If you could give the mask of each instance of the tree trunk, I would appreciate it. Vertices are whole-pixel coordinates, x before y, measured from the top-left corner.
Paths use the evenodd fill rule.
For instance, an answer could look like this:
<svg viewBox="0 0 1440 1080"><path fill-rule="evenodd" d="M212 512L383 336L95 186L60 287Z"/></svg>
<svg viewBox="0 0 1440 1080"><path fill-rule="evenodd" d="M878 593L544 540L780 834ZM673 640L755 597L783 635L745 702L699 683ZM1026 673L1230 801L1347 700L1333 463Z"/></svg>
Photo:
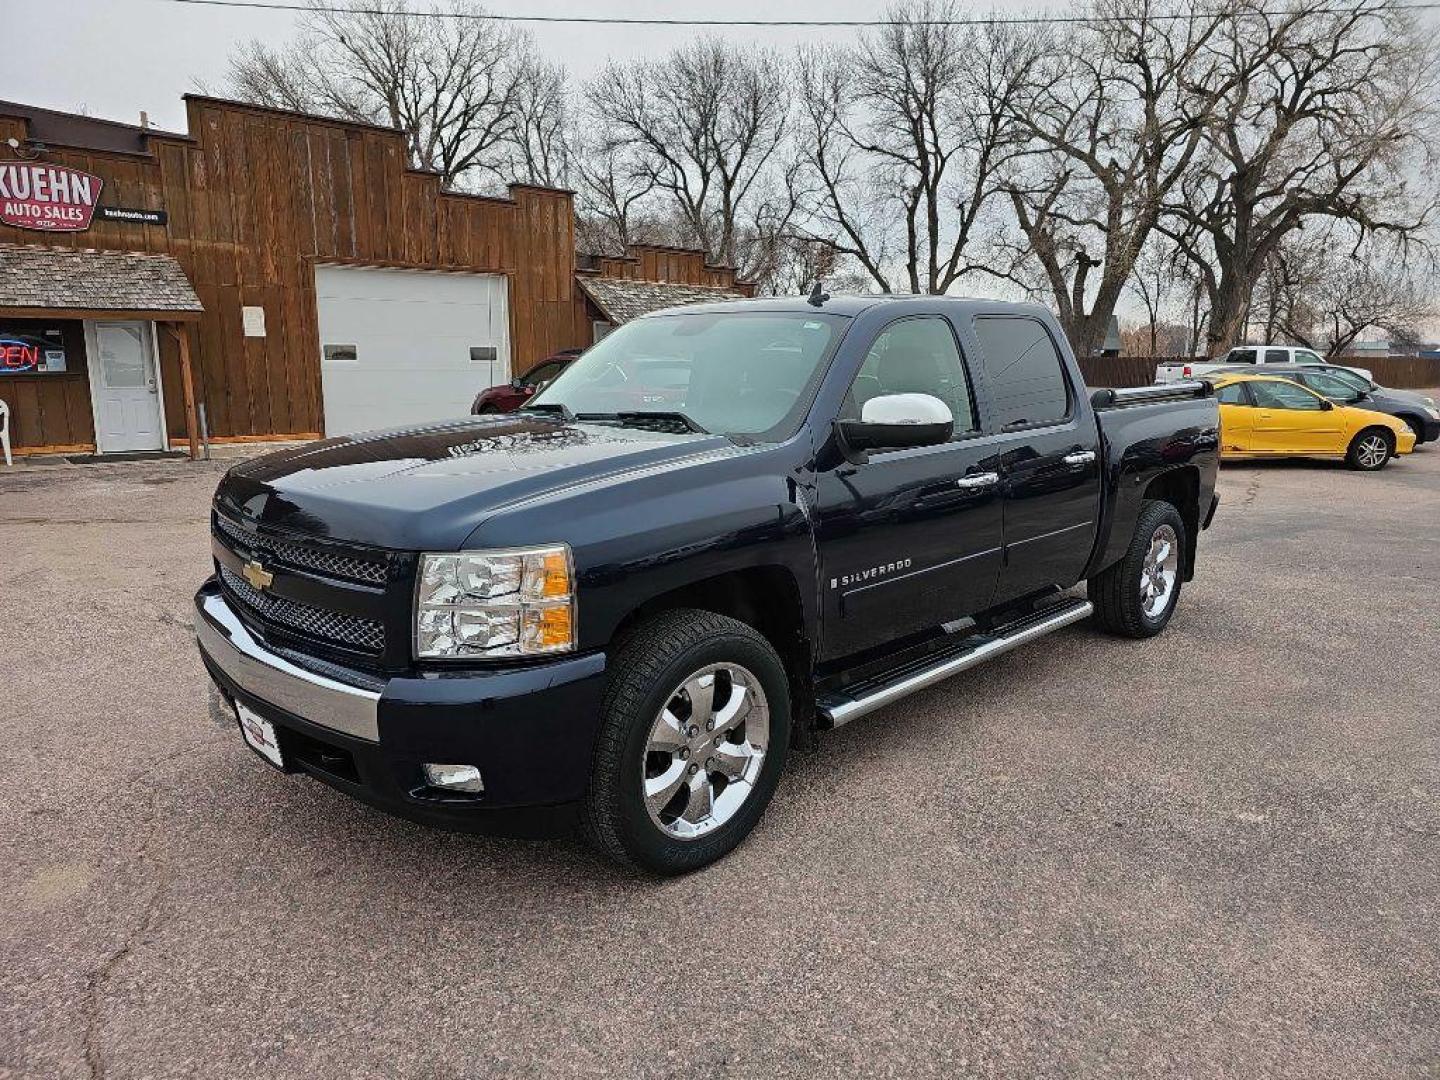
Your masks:
<svg viewBox="0 0 1440 1080"><path fill-rule="evenodd" d="M1225 274L1211 296L1210 318L1206 336L1206 355L1212 357L1228 350L1243 334L1248 315L1248 298L1254 281L1242 281L1236 276Z"/></svg>

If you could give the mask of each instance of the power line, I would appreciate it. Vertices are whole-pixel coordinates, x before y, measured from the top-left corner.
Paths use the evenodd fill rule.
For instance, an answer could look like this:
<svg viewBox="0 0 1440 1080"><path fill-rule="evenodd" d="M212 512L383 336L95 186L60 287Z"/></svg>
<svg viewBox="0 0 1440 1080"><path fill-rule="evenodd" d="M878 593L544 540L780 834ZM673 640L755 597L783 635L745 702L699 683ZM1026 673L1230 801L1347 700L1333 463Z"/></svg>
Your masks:
<svg viewBox="0 0 1440 1080"><path fill-rule="evenodd" d="M391 9L254 0L162 0L169 3L210 7L293 12L320 12L348 14L540 24L574 24L646 27L772 28L876 28L903 25L984 26L1003 25L1088 24L1121 21L1120 16L981 16L909 20L887 19L852 20L832 19L787 19L773 20L745 19L651 18L615 16L578 16L518 15L480 12ZM1363 4L1250 11L1236 14L1277 17L1325 14L1352 14L1364 11L1421 11L1440 10L1440 1L1403 4ZM1150 21L1184 20L1224 15L1221 11L1205 13L1157 13L1149 16Z"/></svg>

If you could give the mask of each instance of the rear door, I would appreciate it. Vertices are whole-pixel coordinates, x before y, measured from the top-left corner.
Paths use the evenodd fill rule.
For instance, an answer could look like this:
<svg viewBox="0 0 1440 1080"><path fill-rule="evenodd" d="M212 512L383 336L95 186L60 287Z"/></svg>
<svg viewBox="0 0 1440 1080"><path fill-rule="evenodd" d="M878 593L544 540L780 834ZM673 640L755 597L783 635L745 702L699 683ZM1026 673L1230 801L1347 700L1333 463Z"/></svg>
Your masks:
<svg viewBox="0 0 1440 1080"><path fill-rule="evenodd" d="M1000 475L995 446L981 435L971 378L950 321L937 312L894 320L878 332L841 408L841 417L859 419L864 401L882 394L926 393L946 401L956 428L948 444L870 453L863 464L842 461L817 473L817 538L822 573L825 655L832 659L883 646L900 637L981 611L990 604L998 577L1001 555Z"/></svg>
<svg viewBox="0 0 1440 1080"><path fill-rule="evenodd" d="M1069 586L1080 579L1095 542L1101 489L1098 436L1093 416L1082 404L1083 387L1074 385L1058 345L1043 322L1029 315L978 315L972 320L988 403L985 420L986 431L998 439L1002 483L1004 553L995 600L996 604L1054 585Z"/></svg>

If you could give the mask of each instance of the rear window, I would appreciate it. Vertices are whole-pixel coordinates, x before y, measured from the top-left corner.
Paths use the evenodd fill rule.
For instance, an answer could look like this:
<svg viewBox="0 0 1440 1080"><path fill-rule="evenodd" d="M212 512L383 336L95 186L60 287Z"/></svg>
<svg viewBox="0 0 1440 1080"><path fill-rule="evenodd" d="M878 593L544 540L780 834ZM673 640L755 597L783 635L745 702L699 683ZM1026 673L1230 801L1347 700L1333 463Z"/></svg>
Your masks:
<svg viewBox="0 0 1440 1080"><path fill-rule="evenodd" d="M1248 404L1243 384L1237 382L1229 384L1218 389L1215 396L1218 402L1239 405Z"/></svg>
<svg viewBox="0 0 1440 1080"><path fill-rule="evenodd" d="M975 331L982 347L982 357L990 392L995 426L1002 429L1058 422L1070 415L1068 385L1059 353L1042 324L1031 318L983 316L974 320Z"/></svg>

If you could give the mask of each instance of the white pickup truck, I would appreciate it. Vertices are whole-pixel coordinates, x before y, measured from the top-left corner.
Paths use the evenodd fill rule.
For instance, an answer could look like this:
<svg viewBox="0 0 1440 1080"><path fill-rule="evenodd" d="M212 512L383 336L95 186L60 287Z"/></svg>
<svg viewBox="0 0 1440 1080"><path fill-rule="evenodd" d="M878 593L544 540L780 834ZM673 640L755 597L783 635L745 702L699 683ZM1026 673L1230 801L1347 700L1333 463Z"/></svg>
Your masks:
<svg viewBox="0 0 1440 1080"><path fill-rule="evenodd" d="M1179 380L1202 377L1218 369L1244 365L1283 364L1319 365L1330 363L1313 350L1299 346L1236 346L1214 361L1161 364L1156 369L1155 384L1163 384ZM1343 366L1368 380L1374 381L1371 371L1364 368L1345 365L1333 365Z"/></svg>

